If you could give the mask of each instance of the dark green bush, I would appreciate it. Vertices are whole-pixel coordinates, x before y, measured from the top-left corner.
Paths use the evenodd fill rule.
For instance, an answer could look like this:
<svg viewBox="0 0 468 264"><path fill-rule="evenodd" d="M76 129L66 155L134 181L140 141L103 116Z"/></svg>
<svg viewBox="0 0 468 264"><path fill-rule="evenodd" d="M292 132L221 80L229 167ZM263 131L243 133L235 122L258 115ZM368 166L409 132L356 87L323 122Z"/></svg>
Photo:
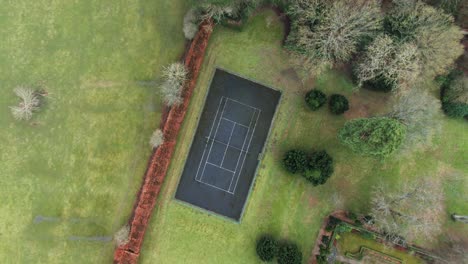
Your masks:
<svg viewBox="0 0 468 264"><path fill-rule="evenodd" d="M462 72L454 70L447 75L438 77L438 81L441 85L441 94L442 108L446 115L456 118L461 118L468 117L468 81L467 77L464 77Z"/></svg>
<svg viewBox="0 0 468 264"><path fill-rule="evenodd" d="M363 88L374 91L387 93L392 91L392 90L396 88L395 84L388 80L383 76L379 76L371 80L365 81L363 84Z"/></svg>
<svg viewBox="0 0 468 264"><path fill-rule="evenodd" d="M332 113L338 115L342 114L347 111L349 110L349 103L346 97L342 95L338 94L334 94L330 96L329 104L329 108Z"/></svg>
<svg viewBox="0 0 468 264"><path fill-rule="evenodd" d="M286 151L285 157L284 155L283 162L284 166L287 170L288 171L292 173L303 172L307 165L307 157L306 153L300 150L291 150L287 152Z"/></svg>
<svg viewBox="0 0 468 264"><path fill-rule="evenodd" d="M278 264L301 264L302 260L302 254L297 245L291 242L286 241L281 243L278 250L277 259Z"/></svg>
<svg viewBox="0 0 468 264"><path fill-rule="evenodd" d="M264 235L257 241L256 250L257 254L261 260L266 262L269 261L273 260L277 252L277 243L275 239L272 236L268 235Z"/></svg>
<svg viewBox="0 0 468 264"><path fill-rule="evenodd" d="M312 111L316 111L317 110L325 104L327 99L325 94L322 91L318 90L312 90L306 94L305 100L307 104Z"/></svg>
<svg viewBox="0 0 468 264"><path fill-rule="evenodd" d="M333 160L331 156L325 151L315 151L310 156L308 165L303 174L303 176L315 186L319 185L324 184L333 173L334 169L333 168Z"/></svg>
<svg viewBox="0 0 468 264"><path fill-rule="evenodd" d="M346 224L339 224L335 229L336 232L340 234L342 233L346 233L351 232L352 229L353 228Z"/></svg>

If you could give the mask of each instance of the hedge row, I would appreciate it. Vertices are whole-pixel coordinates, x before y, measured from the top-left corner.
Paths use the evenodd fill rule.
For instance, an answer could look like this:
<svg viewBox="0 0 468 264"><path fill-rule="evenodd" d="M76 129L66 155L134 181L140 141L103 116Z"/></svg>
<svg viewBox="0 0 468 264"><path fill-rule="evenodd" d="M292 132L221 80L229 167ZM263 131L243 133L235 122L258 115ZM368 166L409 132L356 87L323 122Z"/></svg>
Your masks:
<svg viewBox="0 0 468 264"><path fill-rule="evenodd" d="M212 30L213 25L213 21L204 21L201 25L185 57L185 65L189 71L190 75L190 79L185 83L183 94L184 102L178 106L171 108L163 127L163 131L165 136L165 142L160 146L153 153L150 159L146 173L135 204L129 224L130 225L129 242L118 247L114 254L114 263L123 264L130 264L137 263L146 230L159 193L171 160L176 144L176 139L182 124L193 91L196 85L196 81L203 61L204 56Z"/></svg>

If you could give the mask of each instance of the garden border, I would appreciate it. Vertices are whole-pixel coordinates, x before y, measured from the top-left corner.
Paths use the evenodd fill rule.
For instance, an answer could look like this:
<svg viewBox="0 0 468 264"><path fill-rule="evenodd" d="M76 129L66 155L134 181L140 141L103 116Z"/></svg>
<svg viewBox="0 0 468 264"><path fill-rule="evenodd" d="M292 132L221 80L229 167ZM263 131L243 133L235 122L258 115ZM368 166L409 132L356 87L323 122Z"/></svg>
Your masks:
<svg viewBox="0 0 468 264"><path fill-rule="evenodd" d="M209 39L213 30L214 25L212 20L205 20L200 25L199 30L190 45L184 59L184 63L189 72L189 79L184 83L183 97L183 101L179 106L170 108L166 117L163 118L161 126L165 137L165 142L160 146L154 150L148 162L148 165L128 223L130 227L129 238L128 242L117 247L114 253L114 258L113 262L117 264L137 264L145 233L168 169L172 156L174 152L178 134L180 130L187 110L190 102L191 96L196 85L197 79L202 65Z"/></svg>
<svg viewBox="0 0 468 264"><path fill-rule="evenodd" d="M338 210L326 216L324 220L316 241L308 261L309 264L319 264L318 258L320 255L320 248L322 245L328 248L334 243L335 239L336 231L336 227L343 224L351 228L351 231L355 231L359 233L370 233L374 235L374 241L380 243L384 243L384 239L382 235L375 230L370 226L364 224L361 228L355 224L355 221L349 218L350 212L341 210ZM409 254L410 251L413 251L415 255L426 261L431 261L438 258L437 256L433 255L428 251L420 247L416 246L412 244L404 245L393 243L390 244L394 249L399 250L405 252ZM329 224L330 219L332 217L341 222L339 222L334 226L332 231L326 231L326 228ZM325 236L331 237L326 245L321 242L324 235Z"/></svg>

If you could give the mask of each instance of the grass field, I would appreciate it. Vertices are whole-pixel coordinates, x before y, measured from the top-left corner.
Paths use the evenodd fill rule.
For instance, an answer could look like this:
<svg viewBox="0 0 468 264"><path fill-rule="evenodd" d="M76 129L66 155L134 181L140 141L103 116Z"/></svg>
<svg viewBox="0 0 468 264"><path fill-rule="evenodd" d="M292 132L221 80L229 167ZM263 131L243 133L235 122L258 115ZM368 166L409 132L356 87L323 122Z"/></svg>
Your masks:
<svg viewBox="0 0 468 264"><path fill-rule="evenodd" d="M80 1L37 0L33 1L2 1L0 8L0 147L0 263L108 263L112 262L113 244L107 240L127 220L150 153L148 142L151 132L159 125L161 102L156 93L156 82L162 66L178 59L184 50L184 40L182 32L182 18L188 6L185 0L132 1L116 0L86 0ZM8 106L16 104L17 100L12 91L17 85L42 86L50 93L46 107L29 122L15 122L12 118Z"/></svg>
<svg viewBox="0 0 468 264"><path fill-rule="evenodd" d="M417 177L434 177L440 179L446 191L447 222L445 226L448 231L466 231L466 227L448 222L448 212L467 211L466 196L463 191L467 186L467 181L463 178L456 180L447 176L457 173L466 173L467 147L468 138L466 121L444 119L443 133L432 150L418 151L410 155L398 155L384 162L356 155L341 145L336 138L337 132L348 118L374 115L385 111L392 103L391 96L367 91L353 92L353 87L348 79L337 73L331 72L315 80L315 84L327 93L338 92L350 97L351 109L345 116L332 116L325 107L317 112L308 111L303 102L303 95L314 86L314 80L304 83L299 80L288 63L287 54L282 50L283 26L273 12L266 10L253 18L242 33L218 26L213 33L200 77L187 114L168 176L157 208L146 236L141 258L141 263L258 263L254 248L255 240L261 233L266 232L298 242L304 254L304 260L308 257L323 218L335 208L334 197L341 197L344 203L342 207L359 212L367 208L371 185L381 182L393 184L405 179L413 179ZM197 125L197 118L201 112L212 74L216 65L283 91L283 96L269 142L268 149L260 168L241 224L236 224L187 206L172 199ZM327 184L319 187L313 187L298 176L287 174L280 165L284 151L296 147L306 149L325 149L334 157L336 164L335 172Z"/></svg>
<svg viewBox="0 0 468 264"><path fill-rule="evenodd" d="M362 246L381 252L390 256L398 259L402 261L402 263L409 264L415 264L424 263L421 259L413 255L391 248L384 246L384 245L373 240L363 238L363 237L357 234L351 233L345 233L340 235L340 239L337 240L337 248L340 255L344 256L348 252L354 254L358 252Z"/></svg>

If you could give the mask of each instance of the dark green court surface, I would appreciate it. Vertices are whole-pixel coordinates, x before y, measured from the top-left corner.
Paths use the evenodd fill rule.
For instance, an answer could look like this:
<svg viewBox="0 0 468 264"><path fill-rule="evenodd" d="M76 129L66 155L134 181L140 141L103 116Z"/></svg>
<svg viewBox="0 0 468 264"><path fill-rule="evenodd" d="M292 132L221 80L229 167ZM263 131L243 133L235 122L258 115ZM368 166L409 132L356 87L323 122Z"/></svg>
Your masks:
<svg viewBox="0 0 468 264"><path fill-rule="evenodd" d="M258 165L259 161L281 94L280 92L221 70L217 69L213 78L207 98L189 154L176 194L176 198L196 206L239 221Z"/></svg>

